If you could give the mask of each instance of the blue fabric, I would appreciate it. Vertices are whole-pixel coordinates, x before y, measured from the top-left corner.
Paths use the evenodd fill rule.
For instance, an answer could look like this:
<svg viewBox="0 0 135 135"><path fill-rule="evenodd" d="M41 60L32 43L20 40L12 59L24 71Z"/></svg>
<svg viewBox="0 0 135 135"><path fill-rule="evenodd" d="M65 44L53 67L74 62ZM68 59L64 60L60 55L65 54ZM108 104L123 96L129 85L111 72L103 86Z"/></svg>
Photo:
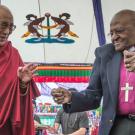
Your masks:
<svg viewBox="0 0 135 135"><path fill-rule="evenodd" d="M91 0L93 1L93 5L95 17L96 21L97 31L99 43L100 46L104 45L106 42L106 40L104 30L103 16L102 13L101 0Z"/></svg>

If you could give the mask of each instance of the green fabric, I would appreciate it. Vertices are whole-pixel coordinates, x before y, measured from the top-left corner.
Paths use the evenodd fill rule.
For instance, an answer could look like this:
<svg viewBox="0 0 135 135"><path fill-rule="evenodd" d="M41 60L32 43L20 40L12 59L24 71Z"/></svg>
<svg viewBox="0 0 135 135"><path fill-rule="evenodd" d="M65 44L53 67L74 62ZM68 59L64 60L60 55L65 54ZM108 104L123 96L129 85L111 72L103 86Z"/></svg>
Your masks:
<svg viewBox="0 0 135 135"><path fill-rule="evenodd" d="M38 70L37 73L39 76L90 76L91 75L91 71L89 70Z"/></svg>

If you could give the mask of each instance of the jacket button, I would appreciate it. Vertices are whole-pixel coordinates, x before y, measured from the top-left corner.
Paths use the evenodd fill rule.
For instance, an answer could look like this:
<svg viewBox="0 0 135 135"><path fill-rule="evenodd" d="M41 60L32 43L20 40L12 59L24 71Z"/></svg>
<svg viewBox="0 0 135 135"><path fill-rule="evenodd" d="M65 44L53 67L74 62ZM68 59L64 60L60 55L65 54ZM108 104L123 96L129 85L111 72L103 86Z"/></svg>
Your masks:
<svg viewBox="0 0 135 135"><path fill-rule="evenodd" d="M109 123L113 123L113 119L112 121L110 118Z"/></svg>

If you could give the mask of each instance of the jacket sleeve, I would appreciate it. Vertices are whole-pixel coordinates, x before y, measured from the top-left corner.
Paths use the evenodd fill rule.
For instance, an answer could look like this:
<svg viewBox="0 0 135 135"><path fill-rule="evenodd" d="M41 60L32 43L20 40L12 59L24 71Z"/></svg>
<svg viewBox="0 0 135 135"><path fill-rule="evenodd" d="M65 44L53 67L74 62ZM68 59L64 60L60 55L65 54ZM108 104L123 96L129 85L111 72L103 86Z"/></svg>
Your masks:
<svg viewBox="0 0 135 135"><path fill-rule="evenodd" d="M98 108L100 106L100 102L102 97L102 91L101 78L100 67L101 61L100 50L102 49L98 48L97 48L95 52L96 57L93 68L92 73L90 80L89 85L86 90L84 90L80 92L74 92L72 93L71 104L64 104L63 109L64 107L65 112L70 112L68 113L74 112L78 112L85 111Z"/></svg>

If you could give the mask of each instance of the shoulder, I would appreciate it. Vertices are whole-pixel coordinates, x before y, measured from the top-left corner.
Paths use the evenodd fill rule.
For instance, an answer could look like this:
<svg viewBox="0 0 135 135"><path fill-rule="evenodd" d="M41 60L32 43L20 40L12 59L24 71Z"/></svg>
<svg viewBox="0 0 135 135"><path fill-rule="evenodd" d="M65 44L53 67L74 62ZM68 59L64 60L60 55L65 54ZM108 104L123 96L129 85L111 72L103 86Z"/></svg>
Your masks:
<svg viewBox="0 0 135 135"><path fill-rule="evenodd" d="M12 46L12 49L17 53L19 53L17 48L16 48Z"/></svg>
<svg viewBox="0 0 135 135"><path fill-rule="evenodd" d="M13 53L17 55L20 56L18 49L13 46L11 46L12 50L12 54Z"/></svg>
<svg viewBox="0 0 135 135"><path fill-rule="evenodd" d="M100 57L105 57L109 55L112 55L115 51L114 45L111 43L109 44L107 44L100 47L96 48L95 53L96 57L98 55Z"/></svg>
<svg viewBox="0 0 135 135"><path fill-rule="evenodd" d="M17 48L14 47L11 41L7 41L6 45L11 49L15 51L18 51Z"/></svg>

